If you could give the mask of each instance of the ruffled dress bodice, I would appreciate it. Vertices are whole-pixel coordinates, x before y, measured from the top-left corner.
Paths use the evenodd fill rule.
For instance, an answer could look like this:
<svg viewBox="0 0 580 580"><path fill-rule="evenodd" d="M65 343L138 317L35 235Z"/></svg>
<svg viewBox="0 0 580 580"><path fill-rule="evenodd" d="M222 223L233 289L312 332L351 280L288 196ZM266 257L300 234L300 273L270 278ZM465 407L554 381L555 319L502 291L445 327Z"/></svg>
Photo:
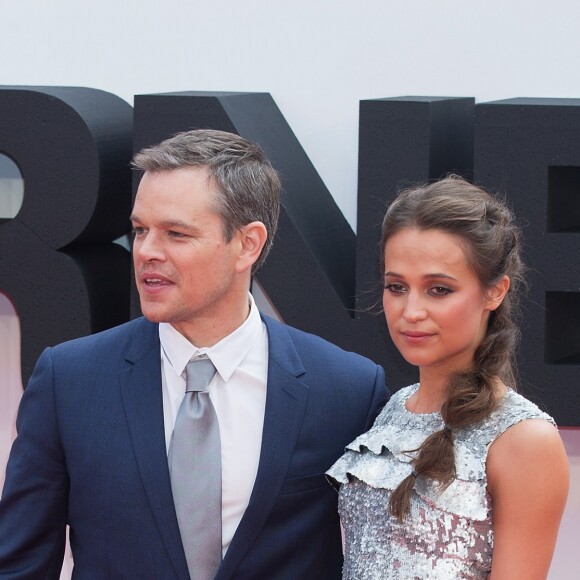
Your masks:
<svg viewBox="0 0 580 580"><path fill-rule="evenodd" d="M409 513L402 523L390 514L388 504L391 493L412 471L414 452L429 435L444 428L440 413L418 414L406 410L405 402L417 389L419 385L412 385L395 393L370 430L351 443L344 454L327 473L332 482L340 484L339 509L345 536L344 580L485 579L490 570L493 549L492 504L487 490L486 461L488 448L495 439L511 426L525 419L552 419L535 405L512 390L508 390L497 409L481 423L453 431L457 476L444 491L437 482L418 476L413 490Z"/></svg>

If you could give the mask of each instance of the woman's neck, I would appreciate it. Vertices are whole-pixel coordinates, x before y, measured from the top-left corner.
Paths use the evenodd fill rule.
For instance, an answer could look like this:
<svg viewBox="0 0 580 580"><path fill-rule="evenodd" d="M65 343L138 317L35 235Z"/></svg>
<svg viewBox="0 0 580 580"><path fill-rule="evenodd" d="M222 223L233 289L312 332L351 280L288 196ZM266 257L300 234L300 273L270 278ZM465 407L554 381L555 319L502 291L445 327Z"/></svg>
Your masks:
<svg viewBox="0 0 580 580"><path fill-rule="evenodd" d="M408 398L406 402L406 407L409 412L420 414L426 414L439 412L445 400L445 395L437 393L430 392L426 389L423 389L422 385L420 385L419 389Z"/></svg>
<svg viewBox="0 0 580 580"><path fill-rule="evenodd" d="M407 400L407 409L416 413L428 413L439 412L447 397L449 378L449 374L440 372L433 369L420 369L420 385L417 391Z"/></svg>
<svg viewBox="0 0 580 580"><path fill-rule="evenodd" d="M406 406L409 411L423 414L427 413L440 412L440 411L448 396L448 388L452 374L439 372L435 369L420 369L420 380L419 387L415 393L407 400ZM506 386L498 377L493 380L494 391L497 397L501 398L507 390Z"/></svg>

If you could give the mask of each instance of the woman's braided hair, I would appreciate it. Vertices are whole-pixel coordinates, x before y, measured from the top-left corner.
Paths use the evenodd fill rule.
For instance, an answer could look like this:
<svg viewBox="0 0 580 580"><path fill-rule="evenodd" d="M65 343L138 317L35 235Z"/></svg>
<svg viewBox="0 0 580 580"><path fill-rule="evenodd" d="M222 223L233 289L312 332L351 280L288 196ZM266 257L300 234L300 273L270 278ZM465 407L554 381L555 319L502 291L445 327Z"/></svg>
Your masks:
<svg viewBox="0 0 580 580"><path fill-rule="evenodd" d="M524 267L521 258L521 233L512 213L505 203L455 174L439 181L411 188L400 193L390 206L383 221L381 246L382 250L381 265L384 272L385 244L392 235L404 229L436 230L456 236L462 240L468 263L477 276L484 290L492 287L506 274L510 280L510 288L501 305L490 314L485 336L476 350L472 368L451 376L446 401L440 409L445 428L429 436L418 449L413 463L414 473L405 478L392 494L390 501L390 511L401 521L407 513L411 494L418 475L438 481L444 489L456 477L453 431L476 423L487 417L498 405L497 379L515 388L515 348L519 338L519 331L514 320L517 312L519 291L523 282Z"/></svg>

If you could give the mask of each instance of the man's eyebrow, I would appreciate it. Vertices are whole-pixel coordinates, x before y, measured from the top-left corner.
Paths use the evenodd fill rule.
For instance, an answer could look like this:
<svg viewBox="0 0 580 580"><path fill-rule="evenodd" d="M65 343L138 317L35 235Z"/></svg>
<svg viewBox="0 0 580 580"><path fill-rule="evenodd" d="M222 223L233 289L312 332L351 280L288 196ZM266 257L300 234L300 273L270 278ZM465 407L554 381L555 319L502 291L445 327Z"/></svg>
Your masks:
<svg viewBox="0 0 580 580"><path fill-rule="evenodd" d="M157 225L164 228L179 228L194 231L198 229L196 225L188 223L184 221L180 220L164 220L166 221L157 222L156 226ZM132 214L129 219L132 222L141 223L141 221L136 214Z"/></svg>
<svg viewBox="0 0 580 580"><path fill-rule="evenodd" d="M196 230L199 228L194 224L188 223L184 221L180 220L166 220L164 221L158 222L158 226L159 225L164 228L178 228L190 230Z"/></svg>

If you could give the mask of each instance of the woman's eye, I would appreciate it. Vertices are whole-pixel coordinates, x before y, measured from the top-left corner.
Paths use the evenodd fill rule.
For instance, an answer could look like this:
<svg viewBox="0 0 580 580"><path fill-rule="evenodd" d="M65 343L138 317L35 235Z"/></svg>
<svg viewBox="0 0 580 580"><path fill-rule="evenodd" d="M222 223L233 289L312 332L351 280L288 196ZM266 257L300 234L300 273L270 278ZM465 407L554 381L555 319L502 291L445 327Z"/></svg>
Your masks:
<svg viewBox="0 0 580 580"><path fill-rule="evenodd" d="M405 292L405 288L403 285L396 283L388 283L384 285L385 290L386 290L393 294L400 294L404 292Z"/></svg>
<svg viewBox="0 0 580 580"><path fill-rule="evenodd" d="M445 296L453 292L451 289L443 286L435 286L429 290L429 294L430 293L436 296Z"/></svg>

